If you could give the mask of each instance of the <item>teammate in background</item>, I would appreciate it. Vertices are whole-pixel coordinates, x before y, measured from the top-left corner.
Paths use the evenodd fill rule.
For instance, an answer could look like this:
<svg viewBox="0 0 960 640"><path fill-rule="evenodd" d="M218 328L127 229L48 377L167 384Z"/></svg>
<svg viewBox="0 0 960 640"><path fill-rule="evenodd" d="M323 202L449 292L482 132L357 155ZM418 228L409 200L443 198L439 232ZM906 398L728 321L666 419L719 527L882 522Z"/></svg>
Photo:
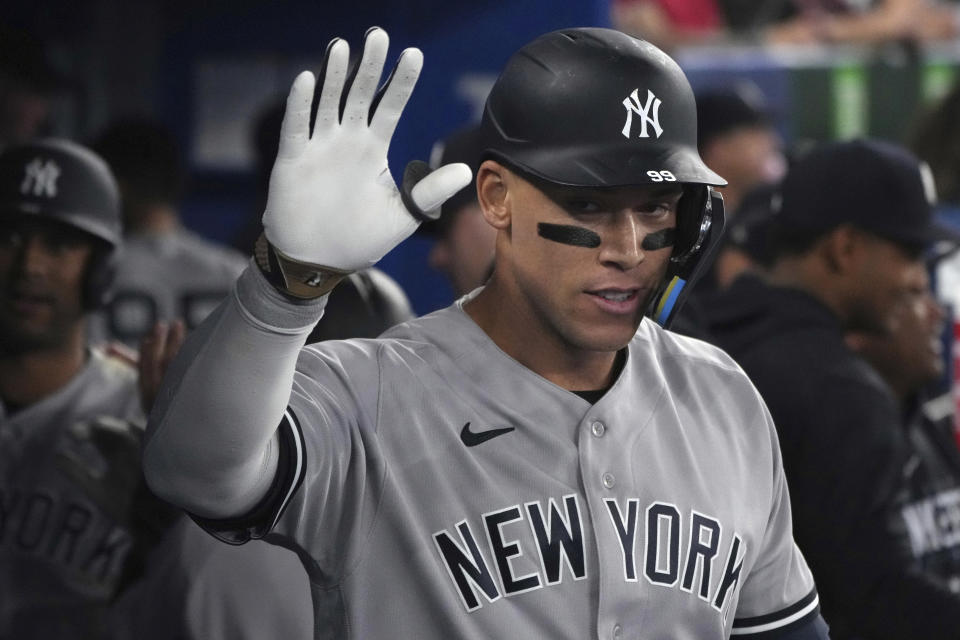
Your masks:
<svg viewBox="0 0 960 640"><path fill-rule="evenodd" d="M126 364L86 345L84 315L105 303L113 275L114 255L120 243L121 227L117 188L106 164L89 150L63 140L48 139L9 147L0 154L0 506L0 639L30 638L85 639L101 637L109 605L138 571L147 547L159 536L163 509L146 493L139 462L143 423L136 387L136 372Z"/></svg>
<svg viewBox="0 0 960 640"><path fill-rule="evenodd" d="M731 87L704 89L696 95L697 111L697 138L699 154L708 167L726 179L728 184L721 189L727 214L727 230L709 271L698 281L694 292L677 321L674 330L683 334L710 341L705 312L716 292L729 286L737 276L755 266L750 256L730 240L731 236L743 227L739 218L746 196L764 186L776 183L786 170L786 160L782 150L782 144L759 88L750 82L742 82Z"/></svg>
<svg viewBox="0 0 960 640"><path fill-rule="evenodd" d="M696 94L698 121L698 149L707 166L725 178L728 183L722 190L725 208L731 221L735 221L746 195L762 185L775 183L783 177L787 164L782 148L782 141L774 126L760 89L754 84L745 82L730 87L704 90ZM730 251L725 244L720 250L709 277L700 282L700 287L726 288L748 265L737 251Z"/></svg>
<svg viewBox="0 0 960 640"><path fill-rule="evenodd" d="M376 92L389 44L385 32L368 30L356 77L347 76L348 44L338 38L329 45L311 134L312 73L298 75L291 88L256 261L239 279L235 293L190 337L171 366L152 418L145 460L150 484L218 536L233 543L259 537L297 549L311 576L317 637L549 637L730 637L827 638L811 576L792 539L790 509L773 426L755 389L729 358L715 348L664 331L644 315L648 308L667 325L683 281L694 280L722 221L722 206L708 186L724 184L696 155L694 97L679 67L654 46L607 29L569 29L540 36L512 57L489 95L484 116L485 153L475 183L485 219L498 230L494 273L485 287L446 309L396 327L378 340L333 341L302 348L331 288L347 273L373 264L471 179L467 165L409 164L399 192L386 170L389 141L423 62L419 50L405 49L381 93Z"/></svg>
<svg viewBox="0 0 960 640"><path fill-rule="evenodd" d="M926 110L920 113L913 124L910 139L911 148L921 159L929 164L937 188L938 198L936 213L939 220L955 229L960 229L960 122L956 116L960 107L960 80L956 80L949 92ZM954 325L954 333L960 318L960 252L954 252L937 261L934 279L938 300L950 310L948 324ZM955 364L954 349L948 349L946 355L947 371L953 371ZM944 386L948 385L951 375L946 375L943 381ZM960 422L957 431L960 436Z"/></svg>
<svg viewBox="0 0 960 640"><path fill-rule="evenodd" d="M180 150L173 135L162 126L150 120L133 119L118 121L106 128L92 146L108 163L116 176L120 188L126 237L123 249L119 254L115 294L103 313L96 316L91 327L91 339L97 341L113 339L135 347L159 320L166 322L182 318L188 330L194 328L225 296L248 261L243 255L208 241L182 226L178 210L185 179Z"/></svg>
<svg viewBox="0 0 960 640"><path fill-rule="evenodd" d="M932 223L932 185L917 160L903 149L884 143L863 140L823 145L801 158L785 178L773 229L774 255L766 279L743 275L708 310L716 343L730 352L756 384L777 425L794 512L794 534L816 578L834 639L956 638L960 623L960 598L914 562L906 535L897 535L888 525L910 488L906 473L911 470L900 412L885 383L844 344L844 332L857 331L887 336L893 329L898 309L915 294L917 274L925 268L921 252L943 232Z"/></svg>
<svg viewBox="0 0 960 640"><path fill-rule="evenodd" d="M847 341L851 348L867 360L885 380L897 399L903 420L907 446L912 455L909 463L906 486L897 509L891 515L891 529L908 539L916 570L942 581L954 594L960 594L960 542L954 523L960 522L960 455L954 437L954 418L953 399L949 393L931 399L924 391L942 376L944 369L941 336L946 314L933 295L926 267L910 270L907 295L895 309L890 332L883 335L865 333L847 334Z"/></svg>
<svg viewBox="0 0 960 640"><path fill-rule="evenodd" d="M465 295L486 282L492 273L496 234L496 229L486 222L478 201L475 186L471 183L455 194L442 205L440 217L434 221L429 221L420 225L418 232L431 235L435 238L428 257L430 266L445 274L451 283L456 297ZM466 163L474 174L479 168L482 149L479 126L475 126L455 132L435 144L431 156L431 166L437 167L456 162Z"/></svg>
<svg viewBox="0 0 960 640"><path fill-rule="evenodd" d="M728 184L721 189L726 209L733 218L739 210L745 196L758 186L778 182L786 172L787 163L783 150L783 143L775 128L773 119L760 88L751 82L743 81L730 86L706 89L697 92L698 150L706 165L726 178Z"/></svg>

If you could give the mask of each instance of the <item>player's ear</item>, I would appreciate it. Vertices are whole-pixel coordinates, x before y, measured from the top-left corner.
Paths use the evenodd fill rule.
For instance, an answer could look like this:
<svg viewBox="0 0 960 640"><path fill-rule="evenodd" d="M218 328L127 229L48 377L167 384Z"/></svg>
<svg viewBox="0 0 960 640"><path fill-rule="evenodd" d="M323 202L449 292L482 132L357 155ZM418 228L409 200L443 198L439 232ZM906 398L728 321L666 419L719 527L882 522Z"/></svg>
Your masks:
<svg viewBox="0 0 960 640"><path fill-rule="evenodd" d="M841 225L826 234L821 241L820 248L824 257L828 270L835 275L845 274L851 271L862 252L864 238L862 233L850 225Z"/></svg>
<svg viewBox="0 0 960 640"><path fill-rule="evenodd" d="M476 184L479 203L484 217L489 224L498 229L509 228L511 215L507 173L508 169L494 160L485 160L477 170Z"/></svg>

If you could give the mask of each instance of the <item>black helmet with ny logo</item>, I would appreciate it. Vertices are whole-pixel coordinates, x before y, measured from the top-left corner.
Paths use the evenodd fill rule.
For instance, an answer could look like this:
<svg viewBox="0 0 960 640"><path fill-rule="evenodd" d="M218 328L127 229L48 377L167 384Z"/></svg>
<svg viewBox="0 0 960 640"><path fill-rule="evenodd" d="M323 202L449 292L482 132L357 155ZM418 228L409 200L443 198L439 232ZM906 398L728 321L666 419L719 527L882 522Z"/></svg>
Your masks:
<svg viewBox="0 0 960 640"><path fill-rule="evenodd" d="M87 233L98 246L85 283L84 303L87 308L95 308L107 303L113 278L115 257L122 235L119 191L115 180L106 163L89 149L64 139L51 138L37 140L5 148L0 154L0 221L27 216L42 216L71 226Z"/></svg>

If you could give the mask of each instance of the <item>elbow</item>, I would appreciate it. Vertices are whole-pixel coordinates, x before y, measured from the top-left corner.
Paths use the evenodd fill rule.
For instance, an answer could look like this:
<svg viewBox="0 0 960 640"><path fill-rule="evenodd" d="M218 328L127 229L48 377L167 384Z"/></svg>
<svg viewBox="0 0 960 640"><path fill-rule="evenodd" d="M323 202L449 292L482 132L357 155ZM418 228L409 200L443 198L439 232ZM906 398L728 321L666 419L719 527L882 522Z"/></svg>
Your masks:
<svg viewBox="0 0 960 640"><path fill-rule="evenodd" d="M181 465L173 464L162 446L149 440L144 449L142 464L144 478L148 487L153 494L160 499L193 514L211 517L222 515L217 508L220 497L215 494L208 479L201 478L190 474Z"/></svg>
<svg viewBox="0 0 960 640"><path fill-rule="evenodd" d="M264 453L258 453L235 465L224 465L222 460L212 461L207 457L200 457L196 448L175 451L154 433L148 436L143 450L142 465L145 481L152 493L159 498L191 513L205 518L223 518L232 517L246 512L266 493L272 481L276 465L276 458L271 447ZM273 467L264 468L265 464Z"/></svg>

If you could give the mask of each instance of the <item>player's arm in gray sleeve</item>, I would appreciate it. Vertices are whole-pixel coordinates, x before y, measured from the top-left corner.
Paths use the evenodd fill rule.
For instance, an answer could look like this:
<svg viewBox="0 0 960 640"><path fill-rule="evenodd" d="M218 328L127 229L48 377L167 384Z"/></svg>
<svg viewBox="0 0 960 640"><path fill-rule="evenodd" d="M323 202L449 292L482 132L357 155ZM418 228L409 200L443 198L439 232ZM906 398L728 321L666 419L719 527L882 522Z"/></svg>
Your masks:
<svg viewBox="0 0 960 640"><path fill-rule="evenodd" d="M828 628L820 613L819 601L812 574L793 538L790 500L782 463L775 427L767 409L757 393L759 413L769 435L771 463L765 469L772 487L769 513L766 530L760 545L757 557L744 582L732 627L732 637L756 640L770 638L781 640L824 640L829 638Z"/></svg>
<svg viewBox="0 0 960 640"><path fill-rule="evenodd" d="M253 266L240 277L234 291L187 340L167 372L149 422L143 469L154 492L199 516L224 517L246 513L268 492L276 469L279 443L275 432L289 400L297 357L313 325L319 319L327 297L303 305L287 301L267 283Z"/></svg>
<svg viewBox="0 0 960 640"><path fill-rule="evenodd" d="M387 158L390 139L422 66L422 54L417 49L405 49L380 93L376 92L390 42L384 30L368 30L360 62L351 81L347 79L349 46L338 38L328 45L316 117L311 131L310 117L315 85L314 75L305 71L296 78L289 93L264 216L264 245L256 258L259 270L269 275L269 282L253 267L242 275L233 295L191 336L169 369L149 423L143 467L150 485L161 496L204 518L228 518L248 513L271 492L284 441L276 433L292 390L298 352L322 312L324 295L345 274L371 266L417 228L418 223L469 182L472 173L465 164L446 165L429 174L407 171L402 195L390 175ZM343 87L350 88L341 110Z"/></svg>

